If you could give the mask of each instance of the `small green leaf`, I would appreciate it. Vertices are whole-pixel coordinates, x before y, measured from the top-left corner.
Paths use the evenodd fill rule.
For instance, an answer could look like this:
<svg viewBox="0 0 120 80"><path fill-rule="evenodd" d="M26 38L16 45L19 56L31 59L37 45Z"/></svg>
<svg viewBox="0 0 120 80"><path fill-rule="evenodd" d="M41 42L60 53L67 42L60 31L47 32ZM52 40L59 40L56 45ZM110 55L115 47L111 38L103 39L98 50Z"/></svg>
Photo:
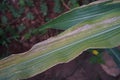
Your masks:
<svg viewBox="0 0 120 80"><path fill-rule="evenodd" d="M5 41L3 41L2 44L3 45L7 47L8 47L8 43Z"/></svg>
<svg viewBox="0 0 120 80"><path fill-rule="evenodd" d="M16 33L18 32L11 26L7 26L5 30L7 32L12 36Z"/></svg>
<svg viewBox="0 0 120 80"><path fill-rule="evenodd" d="M12 38L17 41L18 41L19 36L20 38L19 34L15 34Z"/></svg>
<svg viewBox="0 0 120 80"><path fill-rule="evenodd" d="M1 20L2 24L7 24L8 20L6 16L2 16Z"/></svg>
<svg viewBox="0 0 120 80"><path fill-rule="evenodd" d="M32 35L28 33L24 35L24 37L26 40L30 38L31 36Z"/></svg>
<svg viewBox="0 0 120 80"><path fill-rule="evenodd" d="M15 9L12 5L8 5L8 7L14 17L14 18L18 18L22 15L20 15L18 10Z"/></svg>
<svg viewBox="0 0 120 80"><path fill-rule="evenodd" d="M32 35L32 29L30 29L29 32L24 35L24 37L27 41L28 38L29 40Z"/></svg>
<svg viewBox="0 0 120 80"><path fill-rule="evenodd" d="M26 6L25 5L25 0L19 0L19 5L22 7Z"/></svg>
<svg viewBox="0 0 120 80"><path fill-rule="evenodd" d="M24 24L20 24L17 28L18 28L18 32L21 33L24 29L25 31L26 26L25 28Z"/></svg>
<svg viewBox="0 0 120 80"><path fill-rule="evenodd" d="M40 9L44 16L48 15L47 14L48 9L46 3L41 3L40 8Z"/></svg>
<svg viewBox="0 0 120 80"><path fill-rule="evenodd" d="M0 36L3 36L4 32L4 31L1 27L0 29Z"/></svg>
<svg viewBox="0 0 120 80"><path fill-rule="evenodd" d="M54 12L59 13L63 10L61 8L61 4L60 0L54 0L55 3L54 8Z"/></svg>
<svg viewBox="0 0 120 80"><path fill-rule="evenodd" d="M6 42L9 43L11 42L10 38L6 38Z"/></svg>
<svg viewBox="0 0 120 80"><path fill-rule="evenodd" d="M0 11L4 13L6 13L4 12L8 9L7 8L6 6L9 5L4 1L3 0L0 4Z"/></svg>
<svg viewBox="0 0 120 80"><path fill-rule="evenodd" d="M25 0L27 6L28 5L30 7L34 6L34 4L32 0Z"/></svg>
<svg viewBox="0 0 120 80"><path fill-rule="evenodd" d="M30 12L28 12L26 17L31 20L33 20L34 19L34 15Z"/></svg>
<svg viewBox="0 0 120 80"><path fill-rule="evenodd" d="M51 20L51 18L47 18L49 17L45 18L46 23L47 22Z"/></svg>
<svg viewBox="0 0 120 80"><path fill-rule="evenodd" d="M20 16L24 13L25 7L21 7L18 11L18 13Z"/></svg>
<svg viewBox="0 0 120 80"><path fill-rule="evenodd" d="M70 7L72 8L79 7L79 5L77 1L78 0L70 0L71 6Z"/></svg>

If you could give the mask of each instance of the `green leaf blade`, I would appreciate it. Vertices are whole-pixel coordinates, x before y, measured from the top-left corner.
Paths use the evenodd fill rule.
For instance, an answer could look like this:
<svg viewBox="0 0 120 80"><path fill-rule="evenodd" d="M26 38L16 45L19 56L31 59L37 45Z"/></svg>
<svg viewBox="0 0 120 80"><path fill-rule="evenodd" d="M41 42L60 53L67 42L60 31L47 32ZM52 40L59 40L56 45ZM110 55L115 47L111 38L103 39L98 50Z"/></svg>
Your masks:
<svg viewBox="0 0 120 80"><path fill-rule="evenodd" d="M71 28L68 29L62 33L57 36L44 41L39 43L35 45L28 51L21 54L13 55L10 56L4 59L0 60L0 79L3 80L8 80L25 79L29 77L31 77L48 69L60 63L65 63L73 59L79 55L84 51L91 48L110 48L115 47L120 45L120 22L120 7L118 6L115 8L111 9L105 14L101 16L97 15L96 17L83 21L82 24L80 21L79 23L74 25L73 27L71 24ZM120 5L120 1L119 3L114 3L113 5L115 4ZM108 3L112 5L112 2ZM51 24L49 23L44 26ZM69 13L73 13L71 12L73 11L69 12ZM67 14L64 15L68 15L68 13ZM60 17L59 17L60 19L62 18Z"/></svg>

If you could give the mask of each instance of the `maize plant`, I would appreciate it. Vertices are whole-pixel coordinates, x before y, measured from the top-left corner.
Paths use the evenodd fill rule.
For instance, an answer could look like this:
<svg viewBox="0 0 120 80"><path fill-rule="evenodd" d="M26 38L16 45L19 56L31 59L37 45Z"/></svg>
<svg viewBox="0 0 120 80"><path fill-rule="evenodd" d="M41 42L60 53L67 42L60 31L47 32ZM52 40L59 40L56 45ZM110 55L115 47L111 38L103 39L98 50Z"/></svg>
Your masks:
<svg viewBox="0 0 120 80"><path fill-rule="evenodd" d="M75 8L65 13L53 20L49 22L37 29L40 32L48 28L60 29L65 31L54 37L52 37L46 40L36 44L29 50L23 53L19 54L13 54L1 60L0 61L0 80L14 80L25 79L34 76L39 73L41 73L50 68L60 63L64 63L68 62L72 60L82 53L84 51L88 49L101 48L111 48L116 47L120 45L120 2L119 0L111 1L106 1L100 0L102 1L98 1L88 4L89 5L84 5L80 7Z"/></svg>

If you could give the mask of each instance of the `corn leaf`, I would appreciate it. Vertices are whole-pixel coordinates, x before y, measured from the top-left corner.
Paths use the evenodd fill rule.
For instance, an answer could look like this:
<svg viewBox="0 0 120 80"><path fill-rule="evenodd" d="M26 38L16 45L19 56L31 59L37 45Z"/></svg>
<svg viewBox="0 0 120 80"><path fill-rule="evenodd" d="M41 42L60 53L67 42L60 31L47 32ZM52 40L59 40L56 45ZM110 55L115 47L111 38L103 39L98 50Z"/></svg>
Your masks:
<svg viewBox="0 0 120 80"><path fill-rule="evenodd" d="M49 38L49 39L39 43L35 44L29 51L19 54L14 54L1 60L0 61L0 80L12 80L25 79L31 77L48 69L60 63L65 63L73 59L79 55L85 50L95 48L112 48L120 45L120 1L116 1L104 2L99 3L99 1L92 4L78 8L68 12L52 21L52 22L45 25L52 24L57 24L59 23L61 29L64 29L65 26L71 26L70 28L55 37ZM81 14L77 14L79 13L79 9L81 13L85 11L87 13ZM83 18L82 21L77 21L82 18ZM105 7L98 8L100 7L100 5ZM71 16L76 14L76 17L74 15L73 17ZM99 11L104 11L102 12ZM66 18L67 16L67 20Z"/></svg>
<svg viewBox="0 0 120 80"><path fill-rule="evenodd" d="M97 18L98 16L98 18L104 15L106 15L111 12L112 12L116 9L120 7L119 3L112 4L108 4L112 1L108 1L106 0L104 1L106 2L101 2L101 1L90 3L89 5L85 5L81 7L78 7L61 15L55 19L52 20L46 24L37 29L37 30L41 31L46 29L47 28L52 28L56 29L65 30L71 27L72 26L73 26L79 23L83 23L83 22L91 19L95 17ZM103 1L105 0L103 0L101 0Z"/></svg>

